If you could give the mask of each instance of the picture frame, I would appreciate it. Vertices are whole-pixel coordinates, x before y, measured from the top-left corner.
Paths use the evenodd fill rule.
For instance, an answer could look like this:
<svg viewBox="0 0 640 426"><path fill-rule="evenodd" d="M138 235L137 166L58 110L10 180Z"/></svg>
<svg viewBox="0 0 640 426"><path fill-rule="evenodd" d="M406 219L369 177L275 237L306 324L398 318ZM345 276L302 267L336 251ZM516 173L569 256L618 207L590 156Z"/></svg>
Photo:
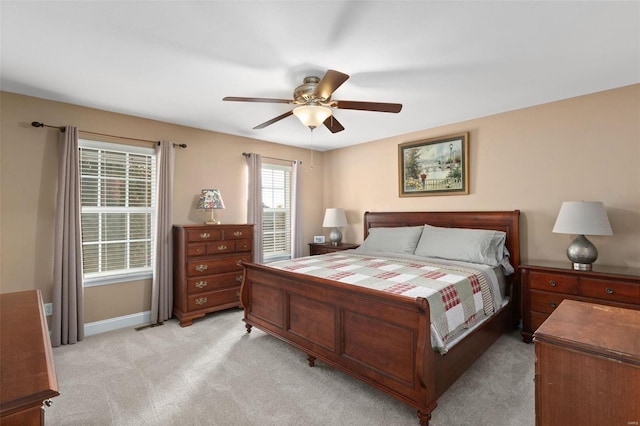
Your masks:
<svg viewBox="0 0 640 426"><path fill-rule="evenodd" d="M314 240L313 241L314 243L323 244L325 243L325 237L323 236L314 236Z"/></svg>
<svg viewBox="0 0 640 426"><path fill-rule="evenodd" d="M465 195L469 193L469 132L455 134L418 141L399 144L398 151L399 197L407 197L443 195Z"/></svg>

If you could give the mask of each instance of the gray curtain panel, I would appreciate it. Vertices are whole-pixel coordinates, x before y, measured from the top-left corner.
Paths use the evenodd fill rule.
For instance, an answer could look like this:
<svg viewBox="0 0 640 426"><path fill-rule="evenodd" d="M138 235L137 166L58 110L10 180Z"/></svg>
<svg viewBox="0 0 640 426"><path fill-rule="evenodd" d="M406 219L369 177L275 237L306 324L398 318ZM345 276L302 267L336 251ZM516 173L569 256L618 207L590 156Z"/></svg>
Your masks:
<svg viewBox="0 0 640 426"><path fill-rule="evenodd" d="M172 205L174 162L174 152L173 143L165 141L160 141L156 148L157 160L157 189L156 198L157 208L156 223L155 256L152 286L151 324L160 324L171 317L173 301L172 276L173 267L172 252Z"/></svg>
<svg viewBox="0 0 640 426"><path fill-rule="evenodd" d="M292 254L293 258L303 257L304 253L303 224L302 223L302 191L300 167L300 161L294 161L292 167L292 247Z"/></svg>
<svg viewBox="0 0 640 426"><path fill-rule="evenodd" d="M76 127L67 126L64 132L60 134L59 147L59 159L58 188L56 206L54 246L53 308L51 337L52 345L57 346L75 343L84 339L84 310L82 272L82 253L80 219L81 210L80 193L79 162L78 131Z"/></svg>
<svg viewBox="0 0 640 426"><path fill-rule="evenodd" d="M250 153L246 158L248 169L248 195L247 218L247 223L254 224L254 262L262 264L264 260L262 244L262 221L263 217L262 196L262 188L261 175L262 159L259 154Z"/></svg>

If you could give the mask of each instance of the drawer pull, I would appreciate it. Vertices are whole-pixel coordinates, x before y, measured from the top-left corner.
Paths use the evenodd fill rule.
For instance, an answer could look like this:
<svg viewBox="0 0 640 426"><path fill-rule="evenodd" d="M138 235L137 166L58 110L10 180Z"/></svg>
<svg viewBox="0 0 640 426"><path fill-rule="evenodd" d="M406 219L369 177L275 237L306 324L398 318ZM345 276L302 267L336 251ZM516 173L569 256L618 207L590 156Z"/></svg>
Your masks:
<svg viewBox="0 0 640 426"><path fill-rule="evenodd" d="M205 297L201 297L197 299L196 298L195 303L198 305L202 305L207 302L207 298Z"/></svg>
<svg viewBox="0 0 640 426"><path fill-rule="evenodd" d="M208 233L201 233L200 236L201 239L206 239L210 238L210 234Z"/></svg>
<svg viewBox="0 0 640 426"><path fill-rule="evenodd" d="M202 281L195 283L195 285L196 287L201 289L207 286L208 284L208 282L206 281Z"/></svg>
<svg viewBox="0 0 640 426"><path fill-rule="evenodd" d="M240 297L240 292L236 292L236 297Z"/></svg>
<svg viewBox="0 0 640 426"><path fill-rule="evenodd" d="M226 250L228 247L225 245L220 245L219 247L218 245L218 250L221 251Z"/></svg>
<svg viewBox="0 0 640 426"><path fill-rule="evenodd" d="M243 275L239 275L236 277L236 281L241 282L243 279Z"/></svg>
<svg viewBox="0 0 640 426"><path fill-rule="evenodd" d="M551 280L550 279L549 284L551 287L555 287L557 284L555 280Z"/></svg>
<svg viewBox="0 0 640 426"><path fill-rule="evenodd" d="M554 302L550 302L550 306L553 308L556 308L557 306L558 305Z"/></svg>
<svg viewBox="0 0 640 426"><path fill-rule="evenodd" d="M206 270L208 268L206 264L199 264L201 265L197 265L195 268L198 272L202 272Z"/></svg>
<svg viewBox="0 0 640 426"><path fill-rule="evenodd" d="M243 234L243 232L241 231L235 231L233 235L237 237L240 236L244 235Z"/></svg>
<svg viewBox="0 0 640 426"><path fill-rule="evenodd" d="M613 288L607 287L605 290L607 294L613 294L614 292Z"/></svg>
<svg viewBox="0 0 640 426"><path fill-rule="evenodd" d="M236 265L240 267L241 265L242 267L242 260L238 260L236 263Z"/></svg>

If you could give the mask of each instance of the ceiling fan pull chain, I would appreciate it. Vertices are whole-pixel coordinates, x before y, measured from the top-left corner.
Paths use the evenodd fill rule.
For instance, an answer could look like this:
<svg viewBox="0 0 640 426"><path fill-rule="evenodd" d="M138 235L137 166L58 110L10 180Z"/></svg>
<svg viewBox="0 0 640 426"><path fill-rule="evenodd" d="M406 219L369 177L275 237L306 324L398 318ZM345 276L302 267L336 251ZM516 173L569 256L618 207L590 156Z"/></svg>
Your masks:
<svg viewBox="0 0 640 426"><path fill-rule="evenodd" d="M310 148L311 152L310 165L310 169L313 170L314 168L314 158L313 139L313 128L310 128L311 135L310 138Z"/></svg>

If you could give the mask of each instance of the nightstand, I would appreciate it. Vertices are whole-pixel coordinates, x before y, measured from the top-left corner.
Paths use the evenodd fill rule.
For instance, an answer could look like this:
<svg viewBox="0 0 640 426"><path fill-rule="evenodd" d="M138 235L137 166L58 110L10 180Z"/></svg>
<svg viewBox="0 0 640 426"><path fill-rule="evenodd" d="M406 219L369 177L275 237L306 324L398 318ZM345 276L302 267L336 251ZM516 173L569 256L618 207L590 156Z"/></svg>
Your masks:
<svg viewBox="0 0 640 426"><path fill-rule="evenodd" d="M336 246L335 246L330 243L309 243L310 251L310 255L318 255L323 254L345 250L359 248L359 244L342 243Z"/></svg>
<svg viewBox="0 0 640 426"><path fill-rule="evenodd" d="M535 331L560 304L565 299L575 300L630 309L640 310L640 269L597 265L593 265L593 271L576 271L572 269L570 262L552 262L540 261L520 266L522 303L522 316L523 324L521 334L524 342L529 343Z"/></svg>

